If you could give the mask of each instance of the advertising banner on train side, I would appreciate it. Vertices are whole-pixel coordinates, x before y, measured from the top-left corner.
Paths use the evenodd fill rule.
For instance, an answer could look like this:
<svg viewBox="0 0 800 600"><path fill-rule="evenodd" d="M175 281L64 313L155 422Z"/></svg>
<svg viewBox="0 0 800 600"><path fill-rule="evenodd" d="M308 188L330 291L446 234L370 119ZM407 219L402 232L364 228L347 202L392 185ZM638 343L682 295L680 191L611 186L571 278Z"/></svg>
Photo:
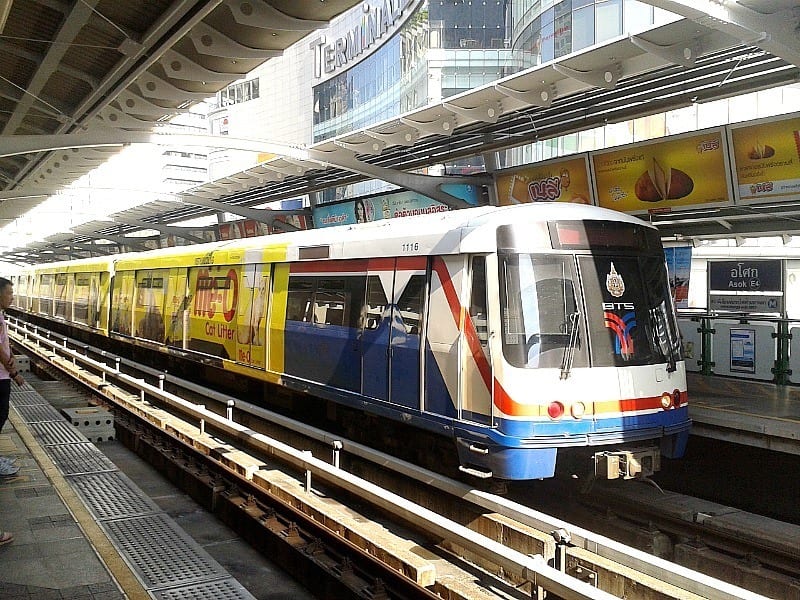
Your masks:
<svg viewBox="0 0 800 600"><path fill-rule="evenodd" d="M591 153L590 158L596 188L595 195L599 206L629 213L666 212L678 207L684 208L732 203L733 196L728 164L728 156L723 127L652 141L643 142Z"/></svg>
<svg viewBox="0 0 800 600"><path fill-rule="evenodd" d="M497 198L500 205L508 205L532 202L569 202L585 204L593 204L591 186L589 180L589 166L587 153L577 156L547 161L515 168L498 173L496 179Z"/></svg>
<svg viewBox="0 0 800 600"><path fill-rule="evenodd" d="M732 148L733 162L736 184L737 200L745 203L795 199L800 198L800 115L796 114L789 117L778 117L729 126L730 144Z"/></svg>

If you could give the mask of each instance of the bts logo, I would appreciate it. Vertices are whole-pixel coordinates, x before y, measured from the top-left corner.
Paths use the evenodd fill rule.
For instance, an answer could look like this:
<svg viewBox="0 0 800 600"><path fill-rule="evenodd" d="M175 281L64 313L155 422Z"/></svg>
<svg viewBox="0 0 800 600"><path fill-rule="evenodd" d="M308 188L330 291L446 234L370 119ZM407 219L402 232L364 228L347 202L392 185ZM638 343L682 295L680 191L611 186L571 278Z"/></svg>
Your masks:
<svg viewBox="0 0 800 600"><path fill-rule="evenodd" d="M635 312L631 311L626 313L621 316L605 309L604 314L605 327L609 328L615 335L615 353L626 360L630 359L634 353L634 346L631 333L633 328L637 325Z"/></svg>

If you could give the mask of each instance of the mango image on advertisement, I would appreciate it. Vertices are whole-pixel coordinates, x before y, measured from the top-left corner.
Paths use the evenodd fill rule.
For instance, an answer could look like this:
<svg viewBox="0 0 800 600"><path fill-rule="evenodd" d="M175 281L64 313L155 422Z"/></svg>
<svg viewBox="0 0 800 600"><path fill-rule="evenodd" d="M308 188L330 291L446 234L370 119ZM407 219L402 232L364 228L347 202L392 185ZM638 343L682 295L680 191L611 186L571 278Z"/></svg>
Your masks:
<svg viewBox="0 0 800 600"><path fill-rule="evenodd" d="M760 198L774 199L789 196L796 197L800 192L800 116L741 127L731 128L736 183L740 200L750 200Z"/></svg>
<svg viewBox="0 0 800 600"><path fill-rule="evenodd" d="M587 164L585 156L581 157L554 161L543 164L536 164L517 169L512 172L498 176L496 182L497 195L500 205L508 205L535 202L567 202L591 204L591 198Z"/></svg>
<svg viewBox="0 0 800 600"><path fill-rule="evenodd" d="M729 190L722 129L673 139L645 142L628 146L622 149L592 153L591 158L594 167L597 199L599 206L625 212L637 212L681 206L699 205L731 201Z"/></svg>

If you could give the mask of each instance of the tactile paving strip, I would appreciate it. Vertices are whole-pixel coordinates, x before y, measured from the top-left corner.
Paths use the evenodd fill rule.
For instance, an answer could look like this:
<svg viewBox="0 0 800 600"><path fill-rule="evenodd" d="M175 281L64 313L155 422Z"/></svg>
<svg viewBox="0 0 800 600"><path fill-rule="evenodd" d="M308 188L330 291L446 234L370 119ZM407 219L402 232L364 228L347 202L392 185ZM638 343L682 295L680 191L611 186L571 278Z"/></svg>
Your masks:
<svg viewBox="0 0 800 600"><path fill-rule="evenodd" d="M68 475L74 475L84 473L92 473L117 470L115 465L91 443L82 443L46 447L46 451L51 457L63 474Z"/></svg>
<svg viewBox="0 0 800 600"><path fill-rule="evenodd" d="M153 595L156 600L185 600L189 598L193 600L216 600L239 599L249 599L253 597L243 586L236 581L231 579L208 582L193 585L154 591Z"/></svg>
<svg viewBox="0 0 800 600"><path fill-rule="evenodd" d="M29 424L29 427L42 445L46 446L58 444L65 444L86 443L87 439L72 425L63 420L59 422L42 422Z"/></svg>
<svg viewBox="0 0 800 600"><path fill-rule="evenodd" d="M221 579L228 576L227 572L166 515L156 514L143 517L139 517L109 521L102 524L115 544L120 550L123 556L130 558L129 566L140 575L140 579L148 588L165 587L172 587L216 579Z"/></svg>
<svg viewBox="0 0 800 600"><path fill-rule="evenodd" d="M97 520L114 519L125 517L141 516L147 514L162 512L157 504L142 494L140 490L123 474L119 472L109 472L105 473L94 473L71 476L69 480L82 498L87 507L93 514Z"/></svg>
<svg viewBox="0 0 800 600"><path fill-rule="evenodd" d="M32 423L52 421L64 421L63 417L56 409L49 405L16 405L15 403L14 408L20 415L25 422L29 424Z"/></svg>

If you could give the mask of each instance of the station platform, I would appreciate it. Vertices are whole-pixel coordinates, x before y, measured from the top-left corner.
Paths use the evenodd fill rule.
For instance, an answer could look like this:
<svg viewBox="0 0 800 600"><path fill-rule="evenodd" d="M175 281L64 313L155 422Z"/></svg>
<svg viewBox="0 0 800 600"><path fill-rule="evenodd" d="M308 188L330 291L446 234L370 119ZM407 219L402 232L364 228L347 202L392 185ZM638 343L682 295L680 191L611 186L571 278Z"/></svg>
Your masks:
<svg viewBox="0 0 800 600"><path fill-rule="evenodd" d="M776 384L717 376L706 376L695 373L687 373L689 400L689 413L692 420L692 435L717 439L737 444L793 454L800 455L800 386L780 386Z"/></svg>
<svg viewBox="0 0 800 600"><path fill-rule="evenodd" d="M0 435L0 455L16 458L19 471L15 476L0 478L0 530L13 533L15 540L0 547L0 599L60 598L73 600L164 599L212 598L217 599L287 598L312 599L304 588L256 552L233 532L117 441L92 443L28 383L20 388L12 385L10 418ZM25 374L28 381L35 380L33 374Z"/></svg>

